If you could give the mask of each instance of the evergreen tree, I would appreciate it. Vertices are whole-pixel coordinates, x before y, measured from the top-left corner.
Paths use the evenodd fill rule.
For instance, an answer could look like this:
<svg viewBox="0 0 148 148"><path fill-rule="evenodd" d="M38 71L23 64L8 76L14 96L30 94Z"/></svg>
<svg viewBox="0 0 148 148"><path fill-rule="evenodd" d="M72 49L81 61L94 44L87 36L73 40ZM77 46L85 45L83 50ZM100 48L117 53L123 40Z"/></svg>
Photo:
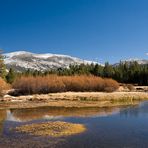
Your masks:
<svg viewBox="0 0 148 148"><path fill-rule="evenodd" d="M52 70L47 71L43 73L43 72L27 70L27 71L21 74L22 75L29 76L27 75L35 76L42 75L40 76L51 74L55 74L63 76L64 75L68 76L77 75L93 75L103 77L113 78L119 82L124 83L129 83L141 85L148 85L148 64L142 65L141 65L136 62L121 62L117 65L111 65L107 62L106 64L105 62L105 66L103 66L96 64L81 64L79 65L75 64L71 65L67 68L60 68ZM17 74L17 76L19 75L20 77L20 74Z"/></svg>
<svg viewBox="0 0 148 148"><path fill-rule="evenodd" d="M0 78L1 76L4 80L5 79L6 73L6 68L4 62L4 58L2 54L2 50L0 50Z"/></svg>
<svg viewBox="0 0 148 148"><path fill-rule="evenodd" d="M113 77L114 71L113 67L111 65L110 66L108 62L106 62L103 70L103 76L106 77L110 78Z"/></svg>
<svg viewBox="0 0 148 148"><path fill-rule="evenodd" d="M11 84L12 83L13 83L16 77L16 75L13 69L11 67L7 75L6 76L6 81Z"/></svg>
<svg viewBox="0 0 148 148"><path fill-rule="evenodd" d="M97 64L94 66L93 74L96 76L103 76L103 67Z"/></svg>

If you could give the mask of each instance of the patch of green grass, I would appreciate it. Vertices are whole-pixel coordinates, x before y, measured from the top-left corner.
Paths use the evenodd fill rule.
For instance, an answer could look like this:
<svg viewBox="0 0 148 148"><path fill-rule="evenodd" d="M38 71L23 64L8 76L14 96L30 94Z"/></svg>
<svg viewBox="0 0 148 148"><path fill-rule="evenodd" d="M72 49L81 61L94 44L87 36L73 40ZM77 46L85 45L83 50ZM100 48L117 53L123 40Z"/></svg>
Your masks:
<svg viewBox="0 0 148 148"><path fill-rule="evenodd" d="M98 101L98 99L97 98L85 97L79 97L80 101Z"/></svg>
<svg viewBox="0 0 148 148"><path fill-rule="evenodd" d="M130 103L134 101L140 101L141 99L137 97L123 97L119 99L111 99L110 102L113 103L119 103L117 102L126 103Z"/></svg>

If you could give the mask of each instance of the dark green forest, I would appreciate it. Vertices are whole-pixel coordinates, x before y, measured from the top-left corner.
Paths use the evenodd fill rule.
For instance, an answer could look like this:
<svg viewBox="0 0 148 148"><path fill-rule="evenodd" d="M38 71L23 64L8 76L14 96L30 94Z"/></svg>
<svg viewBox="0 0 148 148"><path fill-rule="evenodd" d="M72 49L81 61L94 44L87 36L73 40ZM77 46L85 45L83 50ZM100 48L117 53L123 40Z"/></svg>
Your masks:
<svg viewBox="0 0 148 148"><path fill-rule="evenodd" d="M148 64L142 65L141 65L136 62L121 62L117 65L111 65L107 62L106 61L105 66L103 66L96 64L84 65L86 64L76 65L70 65L69 68L60 68L53 70L49 70L44 72L38 71L32 71L28 69L28 70L22 73L17 73L12 69L11 68L6 76L6 78L7 82L12 83L15 79L16 77L24 75L27 76L33 75L31 76L43 76L51 74L56 74L62 76L82 75L91 75L108 78L112 78L116 80L121 83L128 83L138 85L148 85Z"/></svg>

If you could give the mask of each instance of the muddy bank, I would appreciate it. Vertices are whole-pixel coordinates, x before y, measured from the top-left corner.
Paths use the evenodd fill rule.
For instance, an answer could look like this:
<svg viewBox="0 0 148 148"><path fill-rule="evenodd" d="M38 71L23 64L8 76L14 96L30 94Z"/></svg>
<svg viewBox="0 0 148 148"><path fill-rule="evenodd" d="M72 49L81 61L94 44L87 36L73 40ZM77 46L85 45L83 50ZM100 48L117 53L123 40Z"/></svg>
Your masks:
<svg viewBox="0 0 148 148"><path fill-rule="evenodd" d="M14 97L7 95L0 99L0 109L7 108L29 108L45 106L58 107L107 107L116 106L129 105L133 105L137 104L141 101L146 100L148 100L148 93L146 92L115 92L111 93L93 92L68 92L64 93L54 93L43 95L36 95L24 96Z"/></svg>

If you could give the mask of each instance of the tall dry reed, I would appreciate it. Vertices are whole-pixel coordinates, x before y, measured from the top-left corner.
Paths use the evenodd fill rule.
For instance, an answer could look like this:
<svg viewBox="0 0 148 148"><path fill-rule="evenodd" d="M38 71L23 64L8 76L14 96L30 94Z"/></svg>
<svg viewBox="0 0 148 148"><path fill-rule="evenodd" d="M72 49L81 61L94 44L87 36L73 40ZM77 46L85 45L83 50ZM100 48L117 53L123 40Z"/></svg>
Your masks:
<svg viewBox="0 0 148 148"><path fill-rule="evenodd" d="M0 77L0 96L2 97L5 93L6 90L10 89L10 85L8 84Z"/></svg>
<svg viewBox="0 0 148 148"><path fill-rule="evenodd" d="M25 77L24 76L16 79L12 86L14 87L12 88L19 90L20 94L24 95L31 94L43 94L59 92L73 91L76 92L80 91L81 92L87 91L91 92L96 91L104 91L111 92L117 90L119 86L118 82L112 79L104 79L100 77L90 76L67 76L47 75L49 76L39 76L35 77L31 76Z"/></svg>

